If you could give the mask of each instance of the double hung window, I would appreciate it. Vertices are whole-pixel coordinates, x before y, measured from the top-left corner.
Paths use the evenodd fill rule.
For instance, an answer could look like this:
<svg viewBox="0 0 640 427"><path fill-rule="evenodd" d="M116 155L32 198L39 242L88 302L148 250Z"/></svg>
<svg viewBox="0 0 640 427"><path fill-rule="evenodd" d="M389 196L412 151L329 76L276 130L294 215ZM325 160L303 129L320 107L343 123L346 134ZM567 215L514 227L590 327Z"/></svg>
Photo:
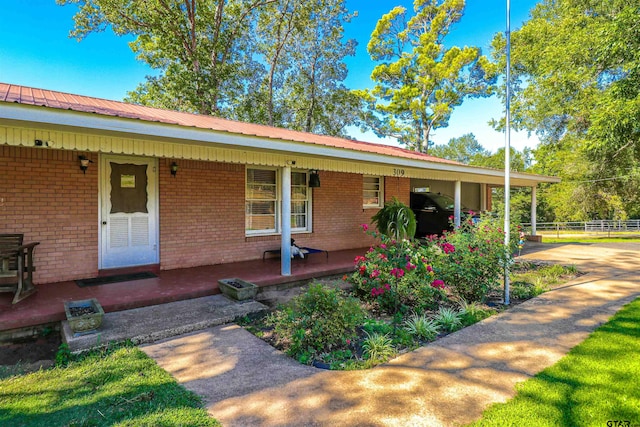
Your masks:
<svg viewBox="0 0 640 427"><path fill-rule="evenodd" d="M246 177L245 208L245 225L246 235L277 234L281 233L281 206L282 200L280 184L280 171L276 169L267 169L247 168ZM296 232L304 232L311 231L311 223L310 219L311 203L310 190L308 186L308 172L291 171L291 231Z"/></svg>

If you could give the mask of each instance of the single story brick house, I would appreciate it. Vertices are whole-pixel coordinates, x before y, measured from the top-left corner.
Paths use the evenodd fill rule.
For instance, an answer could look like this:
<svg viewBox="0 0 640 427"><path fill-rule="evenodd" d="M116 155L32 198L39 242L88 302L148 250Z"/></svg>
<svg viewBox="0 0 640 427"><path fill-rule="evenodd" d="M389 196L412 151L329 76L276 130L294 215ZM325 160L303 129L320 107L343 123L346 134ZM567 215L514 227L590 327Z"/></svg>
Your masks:
<svg viewBox="0 0 640 427"><path fill-rule="evenodd" d="M359 225L368 222L385 201L395 197L408 204L411 191L424 188L456 197L457 202L479 211L489 208L491 187L504 185L504 171L473 167L392 146L382 145L233 121L15 85L0 83L0 233L25 233L25 241L39 241L35 283L48 283L93 277L106 270L148 265L164 270L262 258L263 251L281 247L286 256L291 236L302 246L334 250L357 248L370 244ZM535 187L542 182L559 182L558 178L512 172L511 185ZM290 257L282 256L282 275L290 274Z"/></svg>

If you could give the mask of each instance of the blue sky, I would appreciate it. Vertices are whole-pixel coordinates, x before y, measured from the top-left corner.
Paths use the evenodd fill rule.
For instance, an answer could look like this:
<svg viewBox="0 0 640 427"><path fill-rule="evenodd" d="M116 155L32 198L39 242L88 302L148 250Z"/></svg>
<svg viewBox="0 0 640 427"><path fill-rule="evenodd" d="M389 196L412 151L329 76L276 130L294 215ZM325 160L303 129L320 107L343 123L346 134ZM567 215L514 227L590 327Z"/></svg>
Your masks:
<svg viewBox="0 0 640 427"><path fill-rule="evenodd" d="M75 6L57 6L54 0L2 0L3 24L0 28L0 82L24 85L109 99L120 100L149 74L154 72L136 59L127 44L129 39L116 36L110 31L90 35L81 42L69 38L68 34L73 24L72 18L75 12ZM347 27L347 37L358 40L357 56L347 59L350 74L345 84L352 89L370 86L369 76L374 66L366 51L366 45L378 19L398 4L412 9L412 1L406 0L387 1L379 0L347 0L348 9L358 11L358 16ZM448 128L436 130L433 139L438 144L447 143L450 138L473 132L484 147L492 151L504 146L505 140L504 134L493 131L487 124L488 120L503 116L501 103L495 98L468 100L454 111ZM494 34L505 30L506 0L468 0L465 14L445 41L450 45L473 45L481 47L487 54ZM512 0L511 5L511 25L513 30L520 26L537 0ZM528 140L526 134L511 133L511 143L514 148L534 147L537 143L535 137ZM360 134L354 131L354 135L357 139L379 142L373 134Z"/></svg>

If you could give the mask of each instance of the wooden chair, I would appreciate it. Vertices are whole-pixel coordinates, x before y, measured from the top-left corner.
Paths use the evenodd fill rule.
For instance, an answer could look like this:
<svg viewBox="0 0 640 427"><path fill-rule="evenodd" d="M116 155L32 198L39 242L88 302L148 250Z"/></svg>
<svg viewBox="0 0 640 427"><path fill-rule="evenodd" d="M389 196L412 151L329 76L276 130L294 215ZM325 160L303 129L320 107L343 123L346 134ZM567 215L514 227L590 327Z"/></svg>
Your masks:
<svg viewBox="0 0 640 427"><path fill-rule="evenodd" d="M23 234L0 234L0 292L14 292L13 305L36 292L32 279L33 272L35 268L33 260L33 253L34 249L40 242L36 242L23 245Z"/></svg>

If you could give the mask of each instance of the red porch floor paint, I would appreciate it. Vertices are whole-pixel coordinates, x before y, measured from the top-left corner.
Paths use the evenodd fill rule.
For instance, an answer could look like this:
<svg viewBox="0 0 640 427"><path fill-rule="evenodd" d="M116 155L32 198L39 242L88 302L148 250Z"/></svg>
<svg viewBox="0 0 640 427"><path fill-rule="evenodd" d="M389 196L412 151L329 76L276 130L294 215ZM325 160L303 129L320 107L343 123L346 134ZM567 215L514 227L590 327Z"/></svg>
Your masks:
<svg viewBox="0 0 640 427"><path fill-rule="evenodd" d="M331 252L328 261L323 254L312 254L306 260L292 259L292 275L284 277L280 275L280 259L259 260L172 270L160 271L157 278L146 279L79 288L74 281L37 285L38 292L17 304L11 305L12 294L0 292L0 331L57 322L65 319L64 306L65 301L97 298L106 312L111 312L216 294L220 293L218 285L218 279L235 277L255 283L261 287L287 283L353 271L355 256L364 254L366 248Z"/></svg>

